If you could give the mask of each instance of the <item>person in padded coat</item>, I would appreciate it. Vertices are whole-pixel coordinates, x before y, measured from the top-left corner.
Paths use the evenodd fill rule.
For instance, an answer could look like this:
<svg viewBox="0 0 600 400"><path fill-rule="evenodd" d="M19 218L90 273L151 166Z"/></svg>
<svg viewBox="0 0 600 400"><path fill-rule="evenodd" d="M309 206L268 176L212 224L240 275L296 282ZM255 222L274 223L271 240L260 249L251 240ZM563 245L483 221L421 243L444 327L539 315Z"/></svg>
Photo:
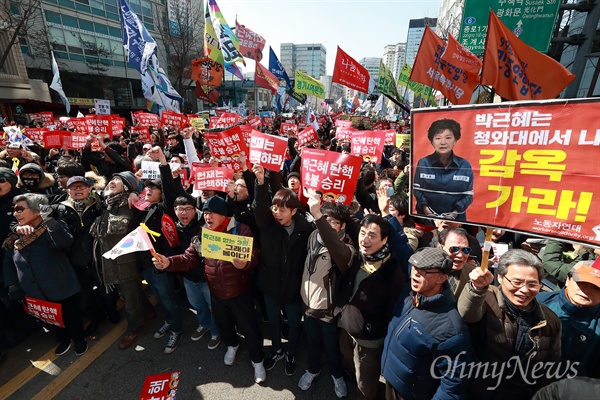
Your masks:
<svg viewBox="0 0 600 400"><path fill-rule="evenodd" d="M263 255L258 268L257 287L264 295L273 349L272 354L265 359L265 369L269 370L284 357L280 334L280 308L284 307L288 316L289 334L285 371L288 376L294 375L296 368L295 357L301 330L302 303L300 296L300 289L304 264L307 253L308 238L315 228L298 209L303 205L291 189L279 189L274 195L271 208L263 166L253 165L253 171L256 177L255 194L253 210L260 233L260 242Z"/></svg>
<svg viewBox="0 0 600 400"><path fill-rule="evenodd" d="M462 399L465 395L468 379L457 372L466 367L470 346L470 338L467 326L462 320L456 308L456 301L447 280L452 268L452 261L442 248L421 248L408 259L411 266L411 275L410 286L403 290L396 303L392 320L389 324L381 362L382 374L386 380L386 400L423 400Z"/></svg>

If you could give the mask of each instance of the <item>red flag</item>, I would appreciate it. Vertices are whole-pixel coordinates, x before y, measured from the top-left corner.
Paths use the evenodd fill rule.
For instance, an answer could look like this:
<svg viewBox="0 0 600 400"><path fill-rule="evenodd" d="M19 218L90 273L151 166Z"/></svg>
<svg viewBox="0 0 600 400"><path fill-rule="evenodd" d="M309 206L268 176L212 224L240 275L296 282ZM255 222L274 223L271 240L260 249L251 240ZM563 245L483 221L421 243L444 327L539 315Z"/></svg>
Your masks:
<svg viewBox="0 0 600 400"><path fill-rule="evenodd" d="M259 86L269 89L275 96L279 87L279 81L273 73L272 73L258 62L256 62L255 76L254 83Z"/></svg>
<svg viewBox="0 0 600 400"><path fill-rule="evenodd" d="M369 85L370 75L366 68L365 68L347 54L338 46L337 51L332 82L337 82L349 88L365 93L369 93Z"/></svg>
<svg viewBox="0 0 600 400"><path fill-rule="evenodd" d="M240 25L236 20L236 35L238 39L239 43L240 51L243 57L249 58L254 60L258 62L262 60L263 54L263 50L265 46L265 39L261 36L242 25Z"/></svg>
<svg viewBox="0 0 600 400"><path fill-rule="evenodd" d="M443 40L437 36L431 28L426 27L414 64L410 78L410 80L424 84L438 90L454 104L467 104L471 101L471 96L478 84L478 71L470 75L461 67L465 62L456 57L461 57L458 48L454 45L448 48ZM472 65L467 64L470 71L476 69ZM453 45L456 41L452 37ZM466 60L467 57L463 55L462 58ZM479 61L473 54L470 55Z"/></svg>
<svg viewBox="0 0 600 400"><path fill-rule="evenodd" d="M356 93L352 102L352 107L351 111L354 112L360 105L359 99L357 94Z"/></svg>
<svg viewBox="0 0 600 400"><path fill-rule="evenodd" d="M491 85L501 97L511 100L534 100L551 99L557 97L564 88L575 79L575 75L559 63L550 57L539 52L523 42L504 25L492 10L490 16L484 56L483 69L481 83Z"/></svg>
<svg viewBox="0 0 600 400"><path fill-rule="evenodd" d="M220 97L220 93L213 87L209 86L204 86L196 82L196 89L195 94L197 99L213 104L217 104L218 98Z"/></svg>

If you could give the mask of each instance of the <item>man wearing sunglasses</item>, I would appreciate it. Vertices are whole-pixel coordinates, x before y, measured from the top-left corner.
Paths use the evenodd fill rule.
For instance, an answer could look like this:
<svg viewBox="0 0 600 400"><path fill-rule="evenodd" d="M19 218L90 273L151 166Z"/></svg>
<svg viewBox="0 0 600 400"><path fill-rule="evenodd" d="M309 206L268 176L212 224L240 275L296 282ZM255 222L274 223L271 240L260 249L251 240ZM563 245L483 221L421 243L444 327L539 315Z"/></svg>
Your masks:
<svg viewBox="0 0 600 400"><path fill-rule="evenodd" d="M452 261L452 269L448 276L448 284L456 299L458 299L464 287L469 281L469 274L476 267L475 263L468 263L469 258L473 251L469 244L469 235L463 228L457 227L450 227L444 229L439 233L437 247L444 250Z"/></svg>
<svg viewBox="0 0 600 400"><path fill-rule="evenodd" d="M540 291L544 270L542 263L535 255L520 249L506 251L500 258L497 270L500 287L492 286L493 274L487 269L475 268L470 274L470 283L466 285L458 300L458 310L471 331L474 361L488 367L503 368L503 372L494 377L481 373L470 378L469 398L480 399L530 399L536 391L547 384L558 367L563 371L568 366L556 364L561 360L561 323L558 317L548 308L537 301L536 296Z"/></svg>

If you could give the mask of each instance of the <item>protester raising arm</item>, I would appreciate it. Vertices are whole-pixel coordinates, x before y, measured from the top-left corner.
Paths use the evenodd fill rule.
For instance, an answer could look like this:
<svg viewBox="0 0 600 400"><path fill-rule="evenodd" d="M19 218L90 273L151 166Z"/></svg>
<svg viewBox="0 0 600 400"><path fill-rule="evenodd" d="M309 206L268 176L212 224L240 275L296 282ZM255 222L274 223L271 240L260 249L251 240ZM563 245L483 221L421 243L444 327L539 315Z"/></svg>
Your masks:
<svg viewBox="0 0 600 400"><path fill-rule="evenodd" d="M186 128L181 131L181 135L183 139L183 143L185 148L185 153L187 157L190 166L195 162L200 162L192 137L193 132L193 128Z"/></svg>

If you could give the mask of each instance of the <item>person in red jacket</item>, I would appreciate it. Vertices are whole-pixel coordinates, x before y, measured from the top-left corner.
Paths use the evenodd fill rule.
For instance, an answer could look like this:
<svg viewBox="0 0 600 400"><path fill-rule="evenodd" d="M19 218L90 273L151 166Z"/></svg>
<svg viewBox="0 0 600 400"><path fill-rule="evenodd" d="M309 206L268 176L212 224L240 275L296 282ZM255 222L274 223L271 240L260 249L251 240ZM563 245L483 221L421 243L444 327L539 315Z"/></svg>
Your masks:
<svg viewBox="0 0 600 400"><path fill-rule="evenodd" d="M261 383L266 381L266 373L263 363L263 337L253 307L253 299L250 287L251 277L249 271L259 263L259 251L255 240L250 261L235 259L231 262L204 257L204 261L206 277L211 295L211 305L214 318L223 340L227 346L227 351L224 358L224 364L230 366L234 364L239 346L239 339L235 329L236 325L245 338L255 372L255 383ZM207 230L252 237L252 230L246 225L238 222L232 217L228 217L226 202L218 196L213 196L203 205L203 212ZM184 254L168 257L158 254L154 256L153 261L156 269L171 271L185 271L193 268L201 262L202 256L201 235L193 238L190 245Z"/></svg>

